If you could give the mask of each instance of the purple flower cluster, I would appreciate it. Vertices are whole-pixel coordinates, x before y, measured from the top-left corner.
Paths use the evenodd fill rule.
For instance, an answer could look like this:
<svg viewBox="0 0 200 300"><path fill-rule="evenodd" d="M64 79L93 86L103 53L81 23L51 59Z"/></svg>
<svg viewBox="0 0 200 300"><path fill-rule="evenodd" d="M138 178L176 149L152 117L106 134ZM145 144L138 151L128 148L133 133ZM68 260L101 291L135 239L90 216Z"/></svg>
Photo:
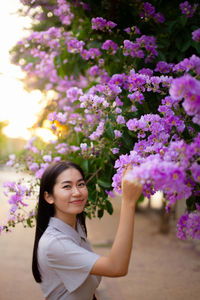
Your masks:
<svg viewBox="0 0 200 300"><path fill-rule="evenodd" d="M34 153L39 153L39 151L35 145L34 146L34 141L36 138L37 137L33 137L29 140L28 140L24 148Z"/></svg>
<svg viewBox="0 0 200 300"><path fill-rule="evenodd" d="M29 159L27 161L27 166L30 171L34 174L36 178L41 178L42 175L45 170L49 165L52 162L60 161L61 159L61 157L59 156L54 156L54 157L50 154L46 154L42 156L41 156L37 163L36 161L33 160L35 159L29 156Z"/></svg>
<svg viewBox="0 0 200 300"><path fill-rule="evenodd" d="M150 20L151 18L155 20L155 21L159 23L163 23L165 20L165 18L162 13L158 12L158 13L155 12L155 8L152 4L148 2L144 2L142 8L141 12L140 13L140 17L146 21Z"/></svg>
<svg viewBox="0 0 200 300"><path fill-rule="evenodd" d="M7 161L6 165L9 166L13 166L15 164L16 156L15 154L11 154L10 156L9 154L9 161Z"/></svg>
<svg viewBox="0 0 200 300"><path fill-rule="evenodd" d="M134 58L134 57L143 58L144 58L144 54L143 50L140 49L140 45L137 43L135 43L129 40L124 40L124 48L123 52L124 56L128 56L129 55Z"/></svg>
<svg viewBox="0 0 200 300"><path fill-rule="evenodd" d="M82 119L80 114L76 113L71 113L69 116L68 120L68 124L76 125L77 127L77 123L81 122Z"/></svg>
<svg viewBox="0 0 200 300"><path fill-rule="evenodd" d="M200 57L195 56L197 55L193 55L189 58L186 58L184 59L173 67L173 72L189 72L191 70L195 72L196 74L200 75Z"/></svg>
<svg viewBox="0 0 200 300"><path fill-rule="evenodd" d="M87 151L88 148L87 143L81 143L80 146L82 152Z"/></svg>
<svg viewBox="0 0 200 300"><path fill-rule="evenodd" d="M49 121L53 122L57 120L59 123L64 124L66 123L67 118L66 113L58 112L60 113L53 112L49 114L48 119Z"/></svg>
<svg viewBox="0 0 200 300"><path fill-rule="evenodd" d="M177 237L183 240L185 240L189 237L193 239L199 239L200 241L200 207L196 202L196 208L197 208L195 212L190 213L186 211L186 213L181 216L177 224Z"/></svg>
<svg viewBox="0 0 200 300"><path fill-rule="evenodd" d="M50 155L45 155L44 154L43 159L46 163L50 163L52 160L52 156Z"/></svg>
<svg viewBox="0 0 200 300"><path fill-rule="evenodd" d="M167 209L169 209L177 200L186 199L191 196L192 192L193 185L189 185L187 175L186 168L186 164L188 165L188 159L186 155L188 149L185 147L180 148L181 147L172 144L170 150L162 148L160 143L160 153L152 154L149 148L149 155L146 157L141 156L135 146L133 151L130 152L130 155L121 155L115 164L115 168L117 168L117 173L113 177L113 184L114 190L118 192L120 190L121 178L124 167L128 164L133 164L133 169L129 173L127 179L130 180L140 180L144 187L144 193L147 197L159 190L163 191L168 201ZM179 163L179 159L184 153L186 163L183 165ZM173 151L179 150L178 154L175 152L175 156L173 158Z"/></svg>
<svg viewBox="0 0 200 300"><path fill-rule="evenodd" d="M200 28L196 29L196 30L192 32L192 39L197 42L200 42Z"/></svg>
<svg viewBox="0 0 200 300"><path fill-rule="evenodd" d="M49 165L49 163L41 163L40 168L36 171L35 175L37 179L38 177L40 179L46 169Z"/></svg>
<svg viewBox="0 0 200 300"><path fill-rule="evenodd" d="M39 164L35 162L31 163L33 162L29 163L29 170L33 172L36 172L39 168Z"/></svg>
<svg viewBox="0 0 200 300"><path fill-rule="evenodd" d="M116 121L118 124L125 124L126 123L125 119L122 115L118 115Z"/></svg>
<svg viewBox="0 0 200 300"><path fill-rule="evenodd" d="M142 116L139 120L135 118L129 119L126 124L129 130L137 132L138 136L138 141L129 155L121 155L114 165L117 171L113 178L113 187L115 191L120 192L121 177L125 165L129 164L133 164L133 170L129 175L130 180L139 179L144 185L144 195L148 196L159 190L163 191L168 202L167 211L177 200L186 199L191 196L194 187L200 183L200 165L195 162L200 153L200 133L191 144L187 144L176 134L172 135L174 126L179 134L184 131L185 125L180 116L176 116L172 109L176 109L180 101L168 96L163 99L158 111L163 114L163 117L151 114ZM188 170L192 171L189 176Z"/></svg>
<svg viewBox="0 0 200 300"><path fill-rule="evenodd" d="M123 30L128 34L133 34L131 33L139 35L141 34L140 29L136 26L131 26L133 27L129 27Z"/></svg>
<svg viewBox="0 0 200 300"><path fill-rule="evenodd" d="M193 164L190 169L192 175L194 180L198 183L200 183L200 165L196 162L194 163Z"/></svg>
<svg viewBox="0 0 200 300"><path fill-rule="evenodd" d="M141 74L146 75L150 77L153 76L153 70L152 70L148 68L143 68L139 70L138 73Z"/></svg>
<svg viewBox="0 0 200 300"><path fill-rule="evenodd" d="M75 38L74 38L68 41L68 52L73 53L79 53L83 51L83 46L86 44L82 41L80 41Z"/></svg>
<svg viewBox="0 0 200 300"><path fill-rule="evenodd" d="M118 130L114 130L115 138L120 138L122 136L122 132L121 132Z"/></svg>
<svg viewBox="0 0 200 300"><path fill-rule="evenodd" d="M88 50L85 49L80 52L82 53L80 53L82 58L86 60L93 59L102 55L101 50L100 52L99 48L91 48Z"/></svg>
<svg viewBox="0 0 200 300"><path fill-rule="evenodd" d="M114 84L120 86L122 86L125 81L127 77L124 73L120 74L114 74L109 81L109 84Z"/></svg>
<svg viewBox="0 0 200 300"><path fill-rule="evenodd" d="M74 18L74 14L71 12L70 8L70 4L64 0L57 0L57 3L58 7L54 9L54 14L59 17L63 25L70 25L73 18Z"/></svg>
<svg viewBox="0 0 200 300"><path fill-rule="evenodd" d="M115 27L117 26L117 24L111 21L106 21L108 20L101 18L103 17L98 17L96 18L92 18L92 29L95 30L110 30Z"/></svg>
<svg viewBox="0 0 200 300"><path fill-rule="evenodd" d="M128 98L134 103L137 102L141 104L142 103L144 99L144 95L138 91L135 92L131 94L128 94Z"/></svg>
<svg viewBox="0 0 200 300"><path fill-rule="evenodd" d="M150 62L158 55L156 41L154 36L150 36L142 35L141 37L137 38L136 37L136 42L133 42L129 40L124 40L124 45L123 50L124 56L128 56L129 55L134 58L134 57L143 58L144 58L146 54L145 63Z"/></svg>
<svg viewBox="0 0 200 300"><path fill-rule="evenodd" d="M40 32L33 32L29 37L25 39L20 43L21 51L26 55L31 55L38 59L34 63L30 63L22 65L22 68L27 72L30 77L35 76L42 80L47 79L46 89L49 90L53 89L58 94L58 98L63 97L62 93L68 89L73 86L82 87L86 86L87 83L86 78L80 77L80 81L75 80L72 75L69 79L67 76L63 78L59 77L55 68L54 61L56 56L60 54L60 42L62 39L62 43L69 46L69 51L77 53L81 51L81 56L84 51L88 51L88 59L91 57L95 57L95 55L100 55L99 49L95 48L88 50L83 50L83 42L71 37L70 32L60 32L63 31L59 28L52 27L47 30ZM44 45L46 50L49 46L49 51L42 51Z"/></svg>
<svg viewBox="0 0 200 300"><path fill-rule="evenodd" d="M81 89L77 87L72 87L68 89L66 93L68 98L70 101L72 103L77 100L78 100L81 95L83 95L82 89Z"/></svg>
<svg viewBox="0 0 200 300"><path fill-rule="evenodd" d="M104 121L101 121L94 132L89 136L90 140L95 140L101 136L103 134L104 130Z"/></svg>
<svg viewBox="0 0 200 300"><path fill-rule="evenodd" d="M119 152L119 148L114 148L111 150L113 154L118 154Z"/></svg>
<svg viewBox="0 0 200 300"><path fill-rule="evenodd" d="M99 75L100 74L100 70L98 65L96 65L92 66L89 70L89 72L90 76L94 77Z"/></svg>
<svg viewBox="0 0 200 300"><path fill-rule="evenodd" d="M129 90L129 92L135 92L139 91L140 93L145 91L149 92L151 91L160 93L161 91L161 87L169 87L171 83L172 79L172 77L164 76L165 75L157 76L151 76L144 74L142 74L143 72L139 73L135 73L135 71L133 68L130 72L129 76L127 76L126 80L124 83L124 88ZM139 95L140 100L143 101L143 96Z"/></svg>
<svg viewBox="0 0 200 300"><path fill-rule="evenodd" d="M42 45L48 46L50 49L54 49L54 50L60 46L59 41L62 35L61 30L60 28L52 27L44 31L38 32L33 32L23 41L21 41L21 43L25 48L21 51L24 51L30 47L30 43L36 43ZM38 49L35 49L36 53L40 53L39 48L38 46ZM45 55L46 54L43 50L41 55Z"/></svg>
<svg viewBox="0 0 200 300"><path fill-rule="evenodd" d="M59 154L62 154L67 152L68 150L68 145L65 143L61 143L59 144L55 147L55 148Z"/></svg>
<svg viewBox="0 0 200 300"><path fill-rule="evenodd" d="M73 0L73 4L75 7L79 6L83 6L81 7L85 10L89 10L90 11L91 10L91 6L88 4L82 1L78 0Z"/></svg>
<svg viewBox="0 0 200 300"><path fill-rule="evenodd" d="M30 188L29 188L24 185L20 183L12 182L4 182L3 186L8 190L5 193L6 196L9 196L10 193L11 195L8 201L8 202L11 206L10 210L10 214L14 214L19 207L29 206L24 201L29 197L31 193Z"/></svg>
<svg viewBox="0 0 200 300"><path fill-rule="evenodd" d="M99 96L91 94L86 94L82 96L81 95L79 99L81 103L80 106L82 108L86 108L90 110L95 110L99 109L103 107L108 107L109 105L104 96Z"/></svg>
<svg viewBox="0 0 200 300"><path fill-rule="evenodd" d="M188 74L185 75L179 78L175 78L172 82L169 92L172 98L176 100L180 100L184 99L183 104L182 104L185 110L189 116L194 116L193 118L193 122L199 124L200 124L200 81L196 79Z"/></svg>
<svg viewBox="0 0 200 300"><path fill-rule="evenodd" d="M118 45L111 40L107 40L103 43L102 48L103 50L107 50L108 52L108 54L113 55L117 52L118 48Z"/></svg>
<svg viewBox="0 0 200 300"><path fill-rule="evenodd" d="M159 61L156 66L155 71L163 74L170 73L172 71L174 64L172 63L168 63L164 61Z"/></svg>
<svg viewBox="0 0 200 300"><path fill-rule="evenodd" d="M193 7L192 7L188 1L186 1L181 3L180 3L179 7L180 7L182 14L186 15L187 18L191 18L194 14L198 6L198 5L196 2Z"/></svg>

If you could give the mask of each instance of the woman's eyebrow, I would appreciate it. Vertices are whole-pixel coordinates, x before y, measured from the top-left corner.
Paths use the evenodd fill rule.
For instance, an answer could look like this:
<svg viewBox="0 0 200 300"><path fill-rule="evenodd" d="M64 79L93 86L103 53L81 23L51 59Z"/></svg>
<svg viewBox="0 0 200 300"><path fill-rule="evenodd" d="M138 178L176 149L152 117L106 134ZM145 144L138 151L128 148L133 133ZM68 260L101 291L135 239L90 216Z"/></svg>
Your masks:
<svg viewBox="0 0 200 300"><path fill-rule="evenodd" d="M62 184L67 183L72 183L72 181L63 181ZM84 179L82 178L80 179L78 179L77 182L84 181Z"/></svg>

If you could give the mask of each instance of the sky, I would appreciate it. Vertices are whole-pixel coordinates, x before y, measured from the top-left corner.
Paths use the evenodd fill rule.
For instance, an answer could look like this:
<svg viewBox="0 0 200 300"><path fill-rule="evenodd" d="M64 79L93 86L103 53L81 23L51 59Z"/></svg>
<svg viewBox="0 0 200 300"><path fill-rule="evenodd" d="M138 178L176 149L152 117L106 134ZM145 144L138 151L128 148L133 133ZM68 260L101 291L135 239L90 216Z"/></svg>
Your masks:
<svg viewBox="0 0 200 300"><path fill-rule="evenodd" d="M21 17L15 12L22 6L19 0L11 0L7 1L3 1L0 12L1 43L0 52L0 121L9 121L9 125L4 130L4 134L13 138L21 138L28 139L31 137L29 129L36 121L37 117L43 106L41 102L42 96L41 92L39 90L35 90L29 93L23 89L23 84L20 80L24 75L20 68L10 62L9 50L20 40L28 34L27 30L25 30L25 27L29 27L30 23L30 19L27 17ZM47 140L51 132L45 132L41 130L37 135L45 135Z"/></svg>

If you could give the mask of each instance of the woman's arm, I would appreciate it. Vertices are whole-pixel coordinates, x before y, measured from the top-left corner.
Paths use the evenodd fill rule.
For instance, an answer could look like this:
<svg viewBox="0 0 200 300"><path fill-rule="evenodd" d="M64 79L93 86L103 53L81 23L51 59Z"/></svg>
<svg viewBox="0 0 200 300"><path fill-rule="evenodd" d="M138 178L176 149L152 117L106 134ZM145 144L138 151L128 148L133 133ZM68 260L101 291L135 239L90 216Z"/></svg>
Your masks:
<svg viewBox="0 0 200 300"><path fill-rule="evenodd" d="M140 183L127 181L125 178L125 173L129 171L127 170L123 173L122 186L122 204L121 208L120 219L118 228L112 248L108 256L106 257L102 256L98 258L91 271L91 274L96 275L113 277L124 276L127 274L131 253L133 240L134 226L134 219L136 203L142 192L142 186Z"/></svg>

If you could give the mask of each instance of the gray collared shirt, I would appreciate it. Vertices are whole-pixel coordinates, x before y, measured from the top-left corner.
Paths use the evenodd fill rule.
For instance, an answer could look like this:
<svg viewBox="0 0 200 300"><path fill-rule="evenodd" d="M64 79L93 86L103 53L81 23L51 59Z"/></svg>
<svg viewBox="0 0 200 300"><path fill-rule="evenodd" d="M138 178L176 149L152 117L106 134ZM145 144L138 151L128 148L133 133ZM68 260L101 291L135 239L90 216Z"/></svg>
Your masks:
<svg viewBox="0 0 200 300"><path fill-rule="evenodd" d="M40 239L38 249L38 258L39 268L42 279L41 288L45 296L49 300L92 300L96 289L100 282L101 278L100 276L96 276L89 274L92 268L99 256L93 252L86 238L86 236L79 222L77 222L77 230L74 229L69 225L58 219L59 218L52 217L46 230Z"/></svg>

